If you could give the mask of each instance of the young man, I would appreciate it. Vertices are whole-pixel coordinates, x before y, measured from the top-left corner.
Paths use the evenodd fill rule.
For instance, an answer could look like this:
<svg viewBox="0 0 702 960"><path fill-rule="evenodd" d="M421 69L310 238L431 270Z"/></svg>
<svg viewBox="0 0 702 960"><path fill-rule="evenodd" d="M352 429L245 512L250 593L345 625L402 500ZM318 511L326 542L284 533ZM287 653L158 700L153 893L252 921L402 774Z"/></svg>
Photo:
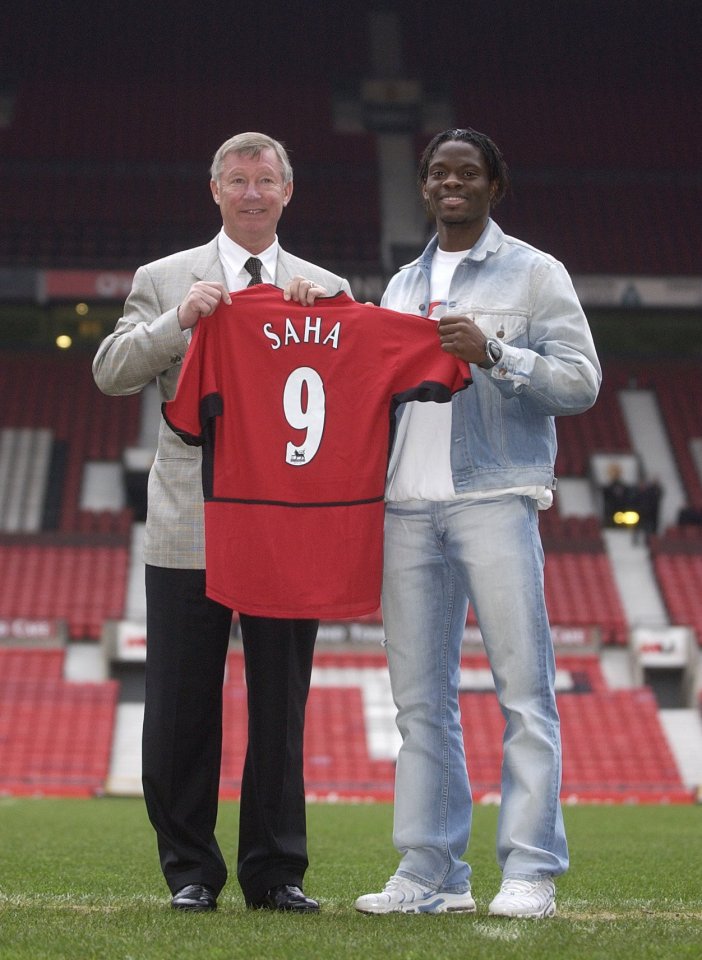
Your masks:
<svg viewBox="0 0 702 960"><path fill-rule="evenodd" d="M402 742L396 770L394 842L402 860L382 892L358 897L356 908L365 913L474 911L469 864L461 860L469 843L472 805L459 708L461 642L469 603L474 607L505 719L502 790L496 850L504 881L488 910L495 916L548 917L555 913L555 878L568 868L568 855L560 804L561 748L554 688L555 661L544 598L543 557L537 512L552 503L556 446L554 416L582 413L596 401L601 374L589 327L565 268L554 258L502 232L489 214L508 189L508 172L499 150L487 136L467 128L439 133L427 146L418 168L422 195L438 231L419 258L401 269L389 282L381 305L437 317L443 349L471 363L474 385L444 405L410 403L403 409L389 469L386 512L383 610L389 667Z"/></svg>

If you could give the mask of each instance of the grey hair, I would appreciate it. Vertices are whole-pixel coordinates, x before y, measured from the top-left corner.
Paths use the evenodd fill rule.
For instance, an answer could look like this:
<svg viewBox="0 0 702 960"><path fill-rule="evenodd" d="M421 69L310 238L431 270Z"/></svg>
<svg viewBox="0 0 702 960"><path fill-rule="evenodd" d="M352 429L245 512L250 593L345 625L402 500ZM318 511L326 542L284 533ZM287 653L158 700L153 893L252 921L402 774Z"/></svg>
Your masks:
<svg viewBox="0 0 702 960"><path fill-rule="evenodd" d="M273 149L280 162L285 186L293 180L293 173L291 164L286 150L282 143L264 134L255 132L245 132L231 137L220 146L214 155L210 171L212 180L219 182L224 158L232 152L255 158L258 158L264 149Z"/></svg>

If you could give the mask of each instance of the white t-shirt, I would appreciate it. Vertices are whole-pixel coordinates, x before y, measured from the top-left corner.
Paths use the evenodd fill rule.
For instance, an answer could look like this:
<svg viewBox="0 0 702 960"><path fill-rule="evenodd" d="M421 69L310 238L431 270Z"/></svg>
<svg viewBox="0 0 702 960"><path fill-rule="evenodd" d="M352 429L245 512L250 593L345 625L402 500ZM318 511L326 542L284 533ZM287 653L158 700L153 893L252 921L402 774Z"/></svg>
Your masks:
<svg viewBox="0 0 702 960"><path fill-rule="evenodd" d="M453 484L450 455L452 416L452 403L412 402L407 404L399 423L388 470L387 502L402 502L416 499L433 501L476 500L509 495L529 496L537 500L539 509L549 508L553 501L552 491L544 486L523 486L457 494ZM437 248L432 261L429 316L438 320L447 313L450 285L456 266L470 251L449 252Z"/></svg>

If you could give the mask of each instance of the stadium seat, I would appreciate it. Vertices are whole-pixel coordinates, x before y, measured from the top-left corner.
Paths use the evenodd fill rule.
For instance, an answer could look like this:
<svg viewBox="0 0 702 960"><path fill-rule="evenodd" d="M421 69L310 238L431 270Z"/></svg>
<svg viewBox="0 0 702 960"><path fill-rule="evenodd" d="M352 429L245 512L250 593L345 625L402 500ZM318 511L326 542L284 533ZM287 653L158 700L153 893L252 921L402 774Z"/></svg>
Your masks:
<svg viewBox="0 0 702 960"><path fill-rule="evenodd" d="M0 652L0 698L4 708L0 712L0 793L35 795L91 796L103 793L109 767L118 685L114 680L101 683L71 683L49 674L58 660L57 656L46 657L47 651L24 651ZM22 664L23 677L14 676L18 663ZM10 666L13 673L8 675L1 669Z"/></svg>
<svg viewBox="0 0 702 960"><path fill-rule="evenodd" d="M69 637L73 639L97 639L101 636L104 620L120 620L124 614L129 557L128 546L89 546L55 545L49 546L0 543L0 610L6 618L46 619L66 622Z"/></svg>
<svg viewBox="0 0 702 960"><path fill-rule="evenodd" d="M684 787L659 721L655 697L648 688L611 691L606 688L597 657L573 656L559 658L559 669L569 671L576 682L573 691L558 695L565 758L562 794L565 799L632 802L690 801L690 791ZM308 795L392 799L394 778L394 753L388 748L382 758L370 756L368 719L379 714L365 706L360 681L344 680L344 671L370 671L378 684L385 675L389 699L385 656L381 653L324 651L316 656L316 669L330 671L330 683L312 686L307 712L305 773ZM465 743L475 799L495 798L499 792L503 719L494 692L469 691L460 694ZM222 795L239 796L246 730L246 702L242 654L236 651L229 656L225 698L224 748L222 771ZM482 655L468 655L462 661L463 670L487 669L487 659ZM392 702L384 720L385 729L394 732Z"/></svg>

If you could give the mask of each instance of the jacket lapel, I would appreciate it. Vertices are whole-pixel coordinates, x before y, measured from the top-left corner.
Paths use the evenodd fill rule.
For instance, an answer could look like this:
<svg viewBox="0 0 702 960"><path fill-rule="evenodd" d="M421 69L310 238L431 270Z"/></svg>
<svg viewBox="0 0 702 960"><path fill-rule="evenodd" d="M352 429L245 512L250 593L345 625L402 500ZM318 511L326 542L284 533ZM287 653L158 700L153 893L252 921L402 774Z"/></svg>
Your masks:
<svg viewBox="0 0 702 960"><path fill-rule="evenodd" d="M193 277L197 280L207 280L219 282L226 286L226 282L223 268L218 253L218 237L215 237L211 242L202 247L200 252L194 262L192 268Z"/></svg>
<svg viewBox="0 0 702 960"><path fill-rule="evenodd" d="M280 288L284 288L286 284L290 281L295 274L294 261L291 255L279 247L276 270L275 285Z"/></svg>

